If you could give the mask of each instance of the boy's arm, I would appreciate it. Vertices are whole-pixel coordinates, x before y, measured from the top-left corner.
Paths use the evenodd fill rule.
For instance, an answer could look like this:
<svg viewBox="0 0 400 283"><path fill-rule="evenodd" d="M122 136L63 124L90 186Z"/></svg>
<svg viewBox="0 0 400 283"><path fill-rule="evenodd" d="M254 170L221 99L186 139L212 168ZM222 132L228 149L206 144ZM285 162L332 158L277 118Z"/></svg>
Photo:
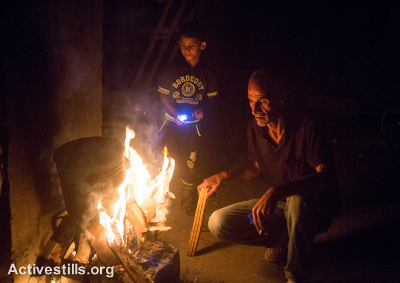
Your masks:
<svg viewBox="0 0 400 283"><path fill-rule="evenodd" d="M207 78L208 83L207 92L207 99L206 99L202 109L197 109L195 113L195 115L197 119L202 119L204 115L205 116L209 116L211 111L214 106L218 92L217 89L217 80L216 75L214 71L208 73Z"/></svg>
<svg viewBox="0 0 400 283"><path fill-rule="evenodd" d="M207 100L206 108L203 110L207 116L210 113L214 106L216 99L216 97L215 96L211 96L209 97L208 98L208 102Z"/></svg>
<svg viewBox="0 0 400 283"><path fill-rule="evenodd" d="M170 101L167 94L161 93L160 94L160 99L163 104L173 116L174 117L176 117L178 113L177 112L177 111L170 102Z"/></svg>
<svg viewBox="0 0 400 283"><path fill-rule="evenodd" d="M174 121L176 125L180 126L184 123L178 119L178 113L176 109L170 102L168 95L163 93L160 93L160 99L163 104L173 116L174 117Z"/></svg>
<svg viewBox="0 0 400 283"><path fill-rule="evenodd" d="M200 108L195 111L195 116L197 119L201 119L205 116L208 116L212 109L215 103L215 99L217 99L213 96L214 97L209 97L206 104L203 106L205 106L204 109L202 109Z"/></svg>

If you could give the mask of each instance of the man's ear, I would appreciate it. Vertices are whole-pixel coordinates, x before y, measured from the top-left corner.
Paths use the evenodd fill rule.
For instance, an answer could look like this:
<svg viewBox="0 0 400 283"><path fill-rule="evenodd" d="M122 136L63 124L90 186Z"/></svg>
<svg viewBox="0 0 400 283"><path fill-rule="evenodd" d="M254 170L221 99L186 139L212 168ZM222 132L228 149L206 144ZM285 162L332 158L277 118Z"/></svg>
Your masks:
<svg viewBox="0 0 400 283"><path fill-rule="evenodd" d="M204 50L206 46L206 42L202 42L201 45L201 50Z"/></svg>

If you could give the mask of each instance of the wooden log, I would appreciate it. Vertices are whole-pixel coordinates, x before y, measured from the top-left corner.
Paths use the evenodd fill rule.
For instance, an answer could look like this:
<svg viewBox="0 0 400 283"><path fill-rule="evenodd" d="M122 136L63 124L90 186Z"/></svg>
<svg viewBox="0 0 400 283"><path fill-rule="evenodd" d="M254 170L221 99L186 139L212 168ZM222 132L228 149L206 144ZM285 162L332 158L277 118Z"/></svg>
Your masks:
<svg viewBox="0 0 400 283"><path fill-rule="evenodd" d="M53 234L42 250L39 256L36 261L36 266L47 266L51 261L54 263L60 263L65 254L73 241L74 233L77 231L76 224L72 218L68 215L64 215L59 225L55 226L55 230Z"/></svg>
<svg viewBox="0 0 400 283"><path fill-rule="evenodd" d="M156 213L157 206L157 202L153 199L151 198L145 197L141 206L142 210L145 214L147 221L150 222Z"/></svg>
<svg viewBox="0 0 400 283"><path fill-rule="evenodd" d="M127 218L131 223L134 228L135 231L139 238L143 243L144 240L142 234L147 231L150 227L147 219L146 216L140 207L136 202L135 202L126 207L126 216Z"/></svg>
<svg viewBox="0 0 400 283"><path fill-rule="evenodd" d="M197 248L203 222L204 218L204 213L207 200L206 198L208 191L212 188L210 187L203 187L200 192L193 224L190 237L188 251L188 256L194 256Z"/></svg>
<svg viewBox="0 0 400 283"><path fill-rule="evenodd" d="M89 263L89 259L91 252L91 247L85 234L81 233L80 235L78 248L76 253L75 260L83 264L87 264Z"/></svg>
<svg viewBox="0 0 400 283"><path fill-rule="evenodd" d="M108 245L106 236L105 229L100 223L98 218L96 218L91 221L87 231L86 232L87 236L90 240L91 245L96 252L98 257L102 263L108 266L115 265L120 263L118 259L116 258L114 254L110 249Z"/></svg>

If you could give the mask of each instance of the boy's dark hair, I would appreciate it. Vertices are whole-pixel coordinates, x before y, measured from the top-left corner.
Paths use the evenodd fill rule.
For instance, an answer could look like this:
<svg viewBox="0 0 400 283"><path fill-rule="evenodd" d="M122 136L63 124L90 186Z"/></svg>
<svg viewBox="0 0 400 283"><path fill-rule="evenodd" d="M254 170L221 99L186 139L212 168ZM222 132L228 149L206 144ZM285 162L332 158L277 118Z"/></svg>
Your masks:
<svg viewBox="0 0 400 283"><path fill-rule="evenodd" d="M205 37L203 29L202 29L198 23L190 21L182 25L180 30L178 39L180 40L182 37L193 38L194 38L200 41L200 42L204 42L205 41Z"/></svg>

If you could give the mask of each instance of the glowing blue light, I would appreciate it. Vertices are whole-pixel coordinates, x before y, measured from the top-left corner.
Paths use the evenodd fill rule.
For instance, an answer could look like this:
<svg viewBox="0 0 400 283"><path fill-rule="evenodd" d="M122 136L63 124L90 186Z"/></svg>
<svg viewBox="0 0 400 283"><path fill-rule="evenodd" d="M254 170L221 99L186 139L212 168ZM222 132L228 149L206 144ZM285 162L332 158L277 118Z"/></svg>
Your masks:
<svg viewBox="0 0 400 283"><path fill-rule="evenodd" d="M253 219L252 214L248 214L248 217L250 221L250 224L253 224Z"/></svg>
<svg viewBox="0 0 400 283"><path fill-rule="evenodd" d="M187 120L187 115L183 114L182 115L178 115L178 119L182 121L182 122L186 120Z"/></svg>

